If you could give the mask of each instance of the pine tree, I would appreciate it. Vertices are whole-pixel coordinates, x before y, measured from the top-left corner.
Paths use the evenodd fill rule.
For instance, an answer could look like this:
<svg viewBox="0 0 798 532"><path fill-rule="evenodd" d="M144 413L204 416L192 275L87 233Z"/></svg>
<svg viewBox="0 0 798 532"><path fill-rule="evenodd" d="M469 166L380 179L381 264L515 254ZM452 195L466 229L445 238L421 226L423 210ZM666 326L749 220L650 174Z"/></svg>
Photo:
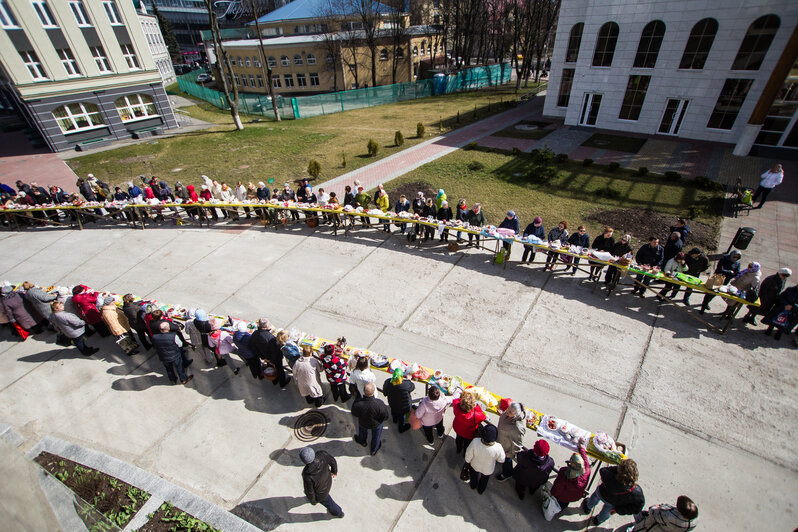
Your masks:
<svg viewBox="0 0 798 532"><path fill-rule="evenodd" d="M182 64L183 61L179 46L175 36L171 25L167 19L158 11L157 6L153 0L152 6L153 8L153 13L157 18L164 40L173 63Z"/></svg>

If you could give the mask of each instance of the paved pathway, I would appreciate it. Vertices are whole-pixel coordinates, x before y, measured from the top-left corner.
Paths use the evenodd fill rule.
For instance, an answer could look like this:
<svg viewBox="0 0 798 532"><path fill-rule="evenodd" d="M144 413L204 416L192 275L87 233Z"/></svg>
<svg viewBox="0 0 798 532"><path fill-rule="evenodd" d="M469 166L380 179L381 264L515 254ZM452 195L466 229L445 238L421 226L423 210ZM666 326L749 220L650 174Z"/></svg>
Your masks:
<svg viewBox="0 0 798 532"><path fill-rule="evenodd" d="M25 155L9 156L0 158L0 181L16 188L14 184L19 178L28 184L34 182L41 186L48 187L53 184L69 191L75 191L77 176L67 164L54 153L34 153Z"/></svg>
<svg viewBox="0 0 798 532"><path fill-rule="evenodd" d="M386 182L445 155L471 142L477 141L518 121L541 112L543 100L540 96L516 107L470 125L436 137L376 162L337 177L319 185L327 191L334 191L339 195L343 194L345 185L351 184L357 179L366 190L375 188L377 184Z"/></svg>

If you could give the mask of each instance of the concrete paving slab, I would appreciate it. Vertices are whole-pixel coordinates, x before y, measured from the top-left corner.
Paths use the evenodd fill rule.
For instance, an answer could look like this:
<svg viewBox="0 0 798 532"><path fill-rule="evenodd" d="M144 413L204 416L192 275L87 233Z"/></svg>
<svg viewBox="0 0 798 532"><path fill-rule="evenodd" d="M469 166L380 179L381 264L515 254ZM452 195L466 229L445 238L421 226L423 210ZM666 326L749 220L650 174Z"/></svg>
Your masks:
<svg viewBox="0 0 798 532"><path fill-rule="evenodd" d="M22 282L8 276L9 270L33 257L67 235L68 231L54 229L35 234L37 238L30 238L27 233L17 232L0 232L1 240L5 252L0 254L0 275L2 279L14 282ZM30 275L26 267L22 273ZM46 278L40 280L43 284Z"/></svg>
<svg viewBox="0 0 798 532"><path fill-rule="evenodd" d="M798 473L761 460L753 451L755 447L742 450L719 445L715 441L697 437L653 419L632 408L627 413L620 438L631 446L640 471L640 484L644 487L647 506L664 502L674 504L678 495L686 495L692 498L699 508L699 528L713 530L792 530L798 518L798 504L794 495L798 490ZM615 516L607 524L617 526L624 523L621 517ZM785 436L780 445L788 445L792 438ZM663 463L663 455L671 455L673 459Z"/></svg>
<svg viewBox="0 0 798 532"><path fill-rule="evenodd" d="M546 278L545 297L538 298L501 360L506 361L592 389L619 399L625 398L640 361L647 347L650 327L654 320L646 311L654 308L654 302L642 302L643 309L635 308L641 303L628 297L621 301L605 299L603 290L593 291L593 284L557 274L547 275L537 269L529 275ZM601 378L597 368L613 368L613 379ZM567 316L562 312L567 307ZM603 320L600 316L612 317Z"/></svg>
<svg viewBox="0 0 798 532"><path fill-rule="evenodd" d="M9 334L4 331L0 344L0 382L0 390L4 389L30 372L35 370L41 364L48 360L47 352L52 357L57 356L64 348L55 344L55 334L39 335L40 339L21 342L17 339L11 339Z"/></svg>
<svg viewBox="0 0 798 532"><path fill-rule="evenodd" d="M334 341L342 336L346 338L347 344L360 347L366 347L371 345L384 328L382 324L357 320L336 314L309 308L295 320L289 323L274 325L289 328L295 328L300 331L312 331L313 335L329 339Z"/></svg>
<svg viewBox="0 0 798 532"><path fill-rule="evenodd" d="M446 274L458 259L459 255L440 252L419 251L414 247L409 247L402 239L390 238L370 255L367 263L362 263L346 275L313 305L320 310L336 311L341 314L355 318L369 320L377 317L385 323L395 324L407 319L428 293ZM353 303L342 308L343 301L348 301ZM377 289L380 297L372 297Z"/></svg>
<svg viewBox="0 0 798 532"><path fill-rule="evenodd" d="M791 349L778 349L774 341L754 349L730 348L736 338L728 336L706 336L699 342L689 337L683 338L656 327L632 397L633 404L689 431L741 447L777 463L798 470L798 459L794 450L783 445L784 440L798 438L798 427L793 421L798 419L798 379L798 363ZM734 335L756 341L751 332L738 332Z"/></svg>
<svg viewBox="0 0 798 532"><path fill-rule="evenodd" d="M530 276L526 269L510 266L506 269L489 263L490 255L478 252L459 255L458 264L435 287L424 301L403 326L406 330L494 356L500 356L539 293L539 286L543 283L540 276Z"/></svg>

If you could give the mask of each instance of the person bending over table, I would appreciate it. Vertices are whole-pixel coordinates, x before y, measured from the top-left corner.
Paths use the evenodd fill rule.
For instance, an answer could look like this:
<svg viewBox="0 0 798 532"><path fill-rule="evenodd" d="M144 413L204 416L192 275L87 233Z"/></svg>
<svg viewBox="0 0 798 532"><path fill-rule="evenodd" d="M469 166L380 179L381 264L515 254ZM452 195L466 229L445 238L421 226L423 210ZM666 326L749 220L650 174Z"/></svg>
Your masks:
<svg viewBox="0 0 798 532"><path fill-rule="evenodd" d="M542 218L536 217L525 229L523 233L523 237L535 236L541 240L545 240L545 230L542 222ZM535 256L535 247L531 245L524 245L524 250L521 263L528 262L534 262Z"/></svg>
<svg viewBox="0 0 798 532"><path fill-rule="evenodd" d="M520 233L520 221L513 210L508 211L506 216L498 226L500 228L509 229L513 231L514 235ZM507 255L506 259L508 259L511 251L511 247L512 243L504 241L503 244L504 249L507 251Z"/></svg>
<svg viewBox="0 0 798 532"><path fill-rule="evenodd" d="M622 237L620 241L614 244L610 252L614 256L620 258L632 252L631 241L631 235L627 234ZM609 285L611 284L616 285L620 277L620 271L615 266L609 266L605 277L604 284Z"/></svg>
<svg viewBox="0 0 798 532"><path fill-rule="evenodd" d="M724 284L728 284L740 271L740 264L741 252L737 250L732 250L729 254L725 255L719 260L714 273L720 273L724 275ZM709 302L717 296L711 294L705 294L699 313L703 315L709 307Z"/></svg>
<svg viewBox="0 0 798 532"><path fill-rule="evenodd" d="M686 258L684 253L680 252L667 261L663 270L664 274L670 277L674 277L678 273L683 273L687 271ZM681 287L679 284L665 282L665 285L659 293L660 297L667 297L673 299L676 295ZM670 289L670 295L666 296L666 294Z"/></svg>

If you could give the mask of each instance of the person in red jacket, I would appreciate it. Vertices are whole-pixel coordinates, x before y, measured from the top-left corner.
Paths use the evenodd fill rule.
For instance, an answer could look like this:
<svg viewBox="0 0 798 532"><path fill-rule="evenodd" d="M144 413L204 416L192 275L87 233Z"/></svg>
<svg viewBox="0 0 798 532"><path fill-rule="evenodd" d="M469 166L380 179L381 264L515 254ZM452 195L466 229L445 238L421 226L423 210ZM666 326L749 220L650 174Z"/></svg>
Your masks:
<svg viewBox="0 0 798 532"><path fill-rule="evenodd" d="M86 285L76 285L72 290L73 295L72 300L78 310L81 318L86 322L87 326L91 326L103 337L109 336L110 332L103 320L100 312L97 307L98 292L90 291Z"/></svg>
<svg viewBox="0 0 798 532"><path fill-rule="evenodd" d="M456 451L458 454L466 450L475 436L476 431L480 424L486 420L486 415L476 403L473 395L468 394L455 399L452 404L452 410L454 414L453 428L456 434Z"/></svg>
<svg viewBox="0 0 798 532"><path fill-rule="evenodd" d="M551 494L557 501L562 509L566 508L571 502L577 501L583 498L585 493L585 489L589 481L591 471L585 448L585 442L583 438L578 445L578 454L574 453L568 461L566 467L560 468L551 490Z"/></svg>

